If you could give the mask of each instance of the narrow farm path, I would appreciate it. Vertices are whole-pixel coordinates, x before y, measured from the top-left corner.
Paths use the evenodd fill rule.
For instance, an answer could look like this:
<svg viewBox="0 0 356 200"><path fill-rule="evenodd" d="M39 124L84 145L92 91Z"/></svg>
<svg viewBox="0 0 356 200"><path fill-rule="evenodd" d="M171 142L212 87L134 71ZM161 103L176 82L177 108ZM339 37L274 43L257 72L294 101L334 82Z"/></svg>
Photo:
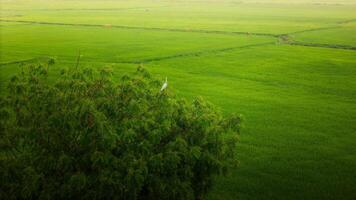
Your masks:
<svg viewBox="0 0 356 200"><path fill-rule="evenodd" d="M117 25L110 25L110 26L103 24L89 24L67 23L53 22L37 21L15 20L0 19L0 22L6 22L27 23L31 24L48 25L69 26L90 27L96 27L109 28L130 29L143 30L158 31L179 32L184 32L214 34L235 35L248 35L269 37L273 37L278 38L279 36L278 34L260 33L242 32L228 31L212 30L190 29L182 29L170 28L148 27L131 26Z"/></svg>

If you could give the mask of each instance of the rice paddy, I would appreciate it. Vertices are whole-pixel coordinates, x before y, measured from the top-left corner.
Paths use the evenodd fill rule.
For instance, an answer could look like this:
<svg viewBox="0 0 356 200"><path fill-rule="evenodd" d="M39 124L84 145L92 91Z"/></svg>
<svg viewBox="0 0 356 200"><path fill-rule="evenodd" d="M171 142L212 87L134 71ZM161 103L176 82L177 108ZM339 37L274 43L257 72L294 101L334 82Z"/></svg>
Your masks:
<svg viewBox="0 0 356 200"><path fill-rule="evenodd" d="M44 61L50 58L56 58L56 63L50 70L51 78L55 79L60 69L74 66L78 55L82 55L79 67L97 68L111 66L117 79L126 73L131 73L141 64L159 80L168 77L169 89L174 91L181 97L191 99L199 95L212 102L225 113L239 113L245 117L238 150L239 166L227 176L217 178L215 187L206 198L211 200L258 199L356 199L356 11L356 0L332 0L274 1L270 0L220 1L153 1L145 0L123 1L73 1L5 0L0 3L0 89L5 92L5 82L20 69L18 65Z"/></svg>

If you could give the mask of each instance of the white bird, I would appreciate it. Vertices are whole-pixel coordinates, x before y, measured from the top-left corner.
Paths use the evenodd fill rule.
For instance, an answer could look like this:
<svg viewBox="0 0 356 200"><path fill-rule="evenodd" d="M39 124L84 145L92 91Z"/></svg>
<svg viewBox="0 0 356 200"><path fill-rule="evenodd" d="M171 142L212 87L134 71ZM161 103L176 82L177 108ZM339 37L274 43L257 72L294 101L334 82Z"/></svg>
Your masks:
<svg viewBox="0 0 356 200"><path fill-rule="evenodd" d="M167 76L166 79L163 85L162 86L161 90L159 91L161 92L167 88L168 85Z"/></svg>

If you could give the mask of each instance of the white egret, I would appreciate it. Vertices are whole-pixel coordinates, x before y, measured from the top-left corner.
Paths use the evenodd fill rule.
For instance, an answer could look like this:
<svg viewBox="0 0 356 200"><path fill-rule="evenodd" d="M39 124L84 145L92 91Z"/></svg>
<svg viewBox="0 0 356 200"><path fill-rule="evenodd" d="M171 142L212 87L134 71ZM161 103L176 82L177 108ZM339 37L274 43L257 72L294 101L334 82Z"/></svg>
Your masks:
<svg viewBox="0 0 356 200"><path fill-rule="evenodd" d="M159 91L161 92L167 88L168 85L167 76L166 79L163 85L162 86L161 90Z"/></svg>

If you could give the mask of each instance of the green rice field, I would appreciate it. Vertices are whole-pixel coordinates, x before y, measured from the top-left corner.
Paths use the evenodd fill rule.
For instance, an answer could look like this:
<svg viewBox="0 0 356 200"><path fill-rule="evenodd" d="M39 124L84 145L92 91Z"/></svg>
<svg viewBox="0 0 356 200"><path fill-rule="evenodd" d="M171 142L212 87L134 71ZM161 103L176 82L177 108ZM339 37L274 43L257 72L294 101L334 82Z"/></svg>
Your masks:
<svg viewBox="0 0 356 200"><path fill-rule="evenodd" d="M205 198L211 200L258 199L324 199L356 199L356 0L146 0L104 0L60 0L52 1L30 0L0 0L0 85L1 93L5 92L6 84L10 77L18 72L22 64L44 61L54 57L57 63L50 68L51 79L55 79L60 69L74 67L79 53L81 57L80 67L100 68L110 66L113 70L115 78L134 72L138 65L144 65L159 81L168 76L169 88L182 97L190 99L199 95L217 105L222 112L243 114L244 122L237 151L239 166L226 176L217 178L214 188Z"/></svg>

